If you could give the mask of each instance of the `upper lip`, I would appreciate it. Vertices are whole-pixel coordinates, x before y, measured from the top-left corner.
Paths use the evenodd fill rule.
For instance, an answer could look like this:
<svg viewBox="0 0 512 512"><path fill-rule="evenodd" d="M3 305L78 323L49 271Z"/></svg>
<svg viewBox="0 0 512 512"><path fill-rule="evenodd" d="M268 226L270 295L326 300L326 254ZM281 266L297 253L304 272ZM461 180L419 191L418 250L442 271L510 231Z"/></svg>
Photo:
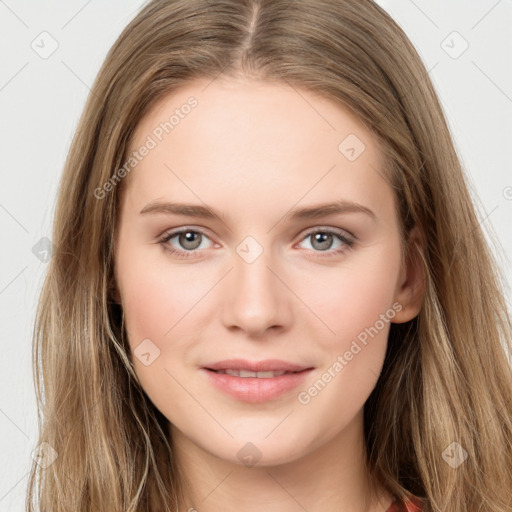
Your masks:
<svg viewBox="0 0 512 512"><path fill-rule="evenodd" d="M276 359L271 359L260 361L252 361L241 359L230 359L228 360L224 360L204 365L204 368L214 370L224 370L228 369L239 370L243 370L256 372L271 371L282 371L297 372L312 368L307 366L292 363Z"/></svg>

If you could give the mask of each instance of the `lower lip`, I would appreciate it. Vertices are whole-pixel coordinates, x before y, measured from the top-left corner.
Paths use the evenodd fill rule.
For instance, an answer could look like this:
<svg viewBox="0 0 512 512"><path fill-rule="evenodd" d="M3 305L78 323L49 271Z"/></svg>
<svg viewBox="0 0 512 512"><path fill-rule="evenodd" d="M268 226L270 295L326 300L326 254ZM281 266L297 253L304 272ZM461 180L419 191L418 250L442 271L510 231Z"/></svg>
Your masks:
<svg viewBox="0 0 512 512"><path fill-rule="evenodd" d="M310 375L313 370L312 368L301 372L285 374L277 377L269 378L245 377L239 377L226 374L221 374L204 368L200 370L206 373L212 384L218 389L235 398L246 402L257 403L274 399L295 388L301 384Z"/></svg>

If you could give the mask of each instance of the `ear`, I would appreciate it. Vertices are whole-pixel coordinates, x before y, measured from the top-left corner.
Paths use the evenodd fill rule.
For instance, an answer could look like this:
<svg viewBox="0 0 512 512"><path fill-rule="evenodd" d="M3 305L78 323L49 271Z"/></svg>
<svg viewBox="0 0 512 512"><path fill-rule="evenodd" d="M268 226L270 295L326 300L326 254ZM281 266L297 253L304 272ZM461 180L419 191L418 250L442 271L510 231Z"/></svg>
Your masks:
<svg viewBox="0 0 512 512"><path fill-rule="evenodd" d="M402 306L402 310L398 311L393 319L393 323L403 323L412 319L418 315L422 307L426 278L423 261L424 242L416 225L410 232L406 245L404 260L397 285L395 296L395 301Z"/></svg>

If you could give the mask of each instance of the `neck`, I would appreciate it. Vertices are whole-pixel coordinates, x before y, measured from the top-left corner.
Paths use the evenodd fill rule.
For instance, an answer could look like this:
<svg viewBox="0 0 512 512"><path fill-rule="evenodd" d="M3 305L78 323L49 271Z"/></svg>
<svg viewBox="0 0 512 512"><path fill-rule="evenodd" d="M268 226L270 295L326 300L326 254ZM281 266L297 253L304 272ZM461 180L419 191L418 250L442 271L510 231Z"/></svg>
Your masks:
<svg viewBox="0 0 512 512"><path fill-rule="evenodd" d="M310 446L298 459L292 454L287 461L274 464L246 466L238 462L218 457L199 446L171 424L171 437L177 463L182 479L185 496L179 510L207 512L217 512L221 509L226 512L236 511L255 512L263 509L267 512L284 512L302 510L313 512L386 512L392 501L392 496L382 488L373 487L365 466L365 452L363 432L363 410L350 423L329 441Z"/></svg>

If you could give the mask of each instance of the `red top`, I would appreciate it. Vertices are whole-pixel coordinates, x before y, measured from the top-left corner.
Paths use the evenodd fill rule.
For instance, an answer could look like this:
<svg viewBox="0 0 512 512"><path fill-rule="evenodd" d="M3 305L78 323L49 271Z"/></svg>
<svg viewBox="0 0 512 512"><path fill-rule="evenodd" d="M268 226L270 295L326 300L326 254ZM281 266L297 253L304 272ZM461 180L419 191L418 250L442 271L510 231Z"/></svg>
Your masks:
<svg viewBox="0 0 512 512"><path fill-rule="evenodd" d="M406 500L405 504L405 508L402 508L397 500L393 501L393 502L386 512L421 512L422 509L421 502L417 497L413 497L409 500Z"/></svg>

